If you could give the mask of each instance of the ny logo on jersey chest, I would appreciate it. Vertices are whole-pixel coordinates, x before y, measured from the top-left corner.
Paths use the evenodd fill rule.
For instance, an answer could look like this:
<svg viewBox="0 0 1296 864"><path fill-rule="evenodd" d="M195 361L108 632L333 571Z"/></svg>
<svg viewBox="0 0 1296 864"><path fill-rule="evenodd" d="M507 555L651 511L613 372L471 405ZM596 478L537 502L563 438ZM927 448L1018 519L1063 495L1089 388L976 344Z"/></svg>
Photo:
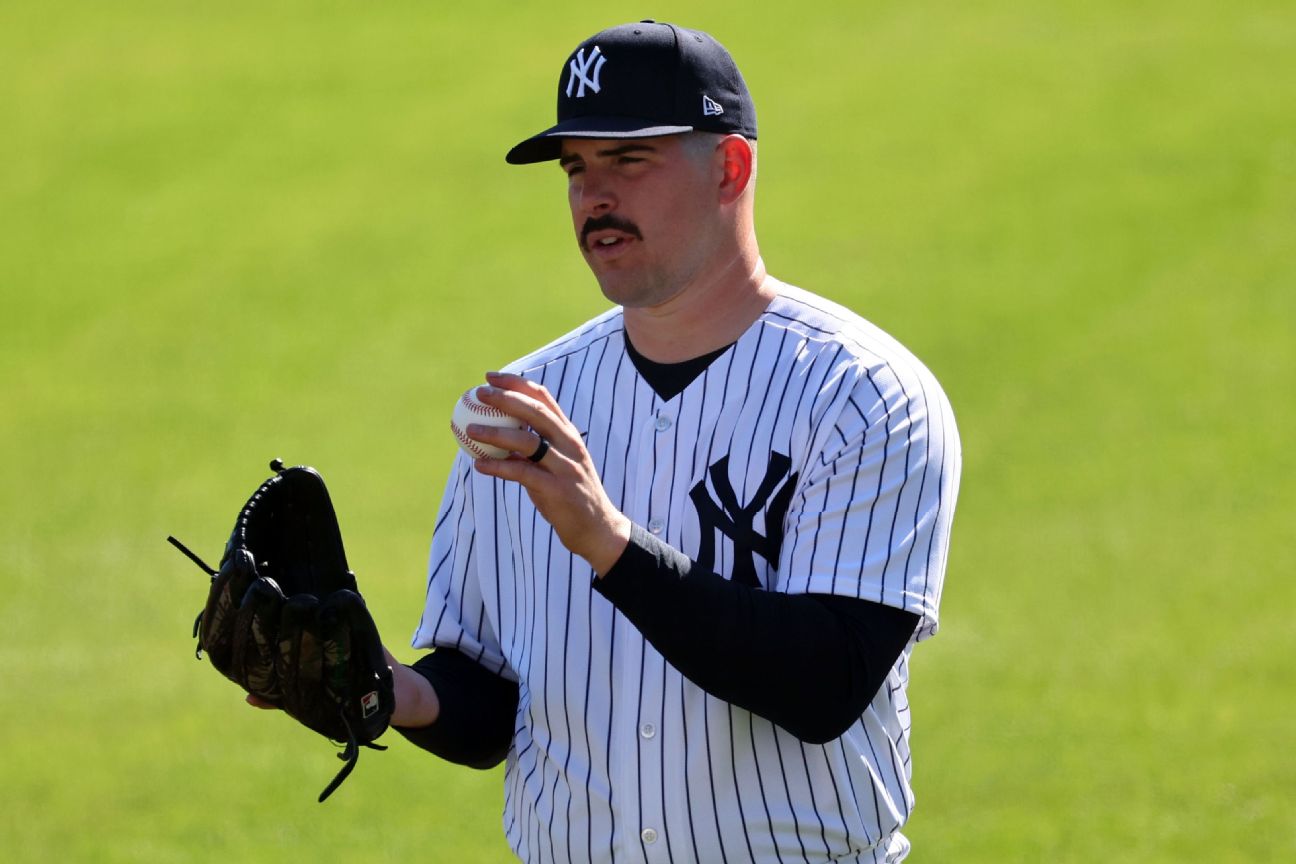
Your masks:
<svg viewBox="0 0 1296 864"><path fill-rule="evenodd" d="M689 493L699 519L702 534L696 563L709 570L714 570L716 531L732 540L734 550L733 581L753 587L761 587L756 571L755 556L759 555L776 568L782 541L783 522L787 512L798 475L790 473L791 459L783 454L772 452L763 479L749 502L740 503L729 477L729 457L725 456L710 467L708 473L716 499L708 494L706 477L698 482ZM765 508L763 536L755 530L755 516ZM777 484L786 477L786 481L775 491Z"/></svg>

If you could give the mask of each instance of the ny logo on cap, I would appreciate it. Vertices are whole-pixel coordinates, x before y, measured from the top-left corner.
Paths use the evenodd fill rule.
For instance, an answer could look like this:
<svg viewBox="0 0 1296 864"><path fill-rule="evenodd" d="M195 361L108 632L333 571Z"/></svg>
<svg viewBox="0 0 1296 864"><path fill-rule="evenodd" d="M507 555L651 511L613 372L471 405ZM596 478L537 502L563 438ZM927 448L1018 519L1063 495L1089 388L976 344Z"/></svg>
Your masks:
<svg viewBox="0 0 1296 864"><path fill-rule="evenodd" d="M598 46L594 46L587 59L583 48L578 51L575 57L571 59L569 67L570 73L566 89L566 97L572 97L574 85L579 81L579 86L575 95L577 99L584 97L587 85L595 94L600 93L600 74L606 60Z"/></svg>

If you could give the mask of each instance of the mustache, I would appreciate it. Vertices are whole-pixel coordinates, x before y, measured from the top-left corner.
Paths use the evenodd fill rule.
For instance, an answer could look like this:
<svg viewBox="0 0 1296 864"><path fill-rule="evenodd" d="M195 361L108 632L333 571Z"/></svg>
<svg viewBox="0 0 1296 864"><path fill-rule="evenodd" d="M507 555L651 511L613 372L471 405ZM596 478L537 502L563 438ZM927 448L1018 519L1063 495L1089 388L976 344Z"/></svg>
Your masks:
<svg viewBox="0 0 1296 864"><path fill-rule="evenodd" d="M621 231L632 236L637 239L642 240L642 235L635 224L615 214L608 213L598 217L592 217L586 220L581 230L580 241L582 248L587 248L587 239L590 234L595 231L611 229Z"/></svg>

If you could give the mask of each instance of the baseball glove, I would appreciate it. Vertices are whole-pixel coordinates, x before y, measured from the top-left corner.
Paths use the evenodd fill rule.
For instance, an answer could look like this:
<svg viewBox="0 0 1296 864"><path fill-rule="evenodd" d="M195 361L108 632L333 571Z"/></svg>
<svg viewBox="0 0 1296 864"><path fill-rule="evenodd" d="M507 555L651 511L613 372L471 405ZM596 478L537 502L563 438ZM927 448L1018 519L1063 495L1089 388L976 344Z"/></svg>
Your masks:
<svg viewBox="0 0 1296 864"><path fill-rule="evenodd" d="M302 466L287 468L277 459L269 466L277 473L258 488L240 512L217 570L213 570L172 536L167 539L212 577L206 604L193 625L200 658L204 650L215 668L250 694L275 705L315 732L346 746L339 756L346 764L318 797L322 803L350 774L358 760L360 746L386 749L373 743L388 727L394 703L392 673L386 662L379 634L347 565L337 519L322 477L314 469Z"/></svg>

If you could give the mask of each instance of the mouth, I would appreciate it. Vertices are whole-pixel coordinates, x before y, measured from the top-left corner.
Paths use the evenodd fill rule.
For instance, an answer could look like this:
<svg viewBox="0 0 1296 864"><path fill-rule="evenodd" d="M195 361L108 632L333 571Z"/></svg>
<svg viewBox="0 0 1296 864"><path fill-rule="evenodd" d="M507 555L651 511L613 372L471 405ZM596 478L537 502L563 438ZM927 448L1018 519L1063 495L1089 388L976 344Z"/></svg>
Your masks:
<svg viewBox="0 0 1296 864"><path fill-rule="evenodd" d="M583 253L591 260L610 261L618 258L625 254L636 241L642 240L642 236L637 226L630 220L616 213L608 213L597 217L587 219L580 232L580 245Z"/></svg>
<svg viewBox="0 0 1296 864"><path fill-rule="evenodd" d="M586 253L600 260L610 260L620 257L640 238L628 233L614 230L591 231L584 239L583 246Z"/></svg>

